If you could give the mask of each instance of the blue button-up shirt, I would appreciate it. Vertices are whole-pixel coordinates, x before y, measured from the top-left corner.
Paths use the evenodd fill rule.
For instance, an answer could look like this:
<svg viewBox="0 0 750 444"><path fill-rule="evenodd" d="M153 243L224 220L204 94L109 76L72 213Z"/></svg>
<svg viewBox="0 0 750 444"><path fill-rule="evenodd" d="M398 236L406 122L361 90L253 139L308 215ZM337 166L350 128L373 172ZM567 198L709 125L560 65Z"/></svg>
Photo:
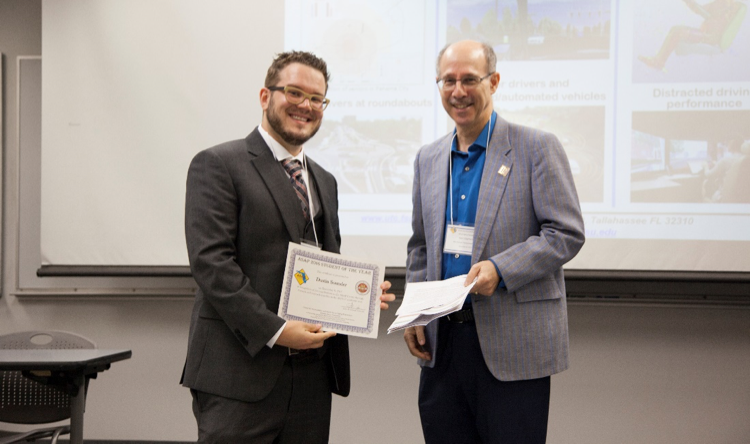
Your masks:
<svg viewBox="0 0 750 444"><path fill-rule="evenodd" d="M451 148L452 170L452 187L451 191L453 210L453 224L474 226L477 211L478 197L483 168L485 163L488 140L488 135L492 133L497 117L494 110L490 120L484 127L482 131L466 152L459 152L455 136ZM442 268L443 279L449 278L468 273L471 267L471 255L461 255L450 253L443 253ZM451 196L449 195L446 203L445 220L446 228L451 222Z"/></svg>

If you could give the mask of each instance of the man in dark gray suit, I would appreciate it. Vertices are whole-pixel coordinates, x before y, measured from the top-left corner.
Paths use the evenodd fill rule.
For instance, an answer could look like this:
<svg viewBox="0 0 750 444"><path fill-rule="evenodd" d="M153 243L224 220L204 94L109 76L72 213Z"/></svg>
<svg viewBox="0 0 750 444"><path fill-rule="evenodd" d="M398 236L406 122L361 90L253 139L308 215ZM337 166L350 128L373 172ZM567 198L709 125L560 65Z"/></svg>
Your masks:
<svg viewBox="0 0 750 444"><path fill-rule="evenodd" d="M303 144L319 130L325 107L329 76L325 62L311 53L294 51L277 55L269 69L259 98L263 113L262 124L244 139L224 143L196 154L190 165L187 181L185 227L191 271L198 285L192 318L182 384L191 389L200 443L324 443L328 441L332 392L346 397L350 389L349 356L347 336L322 331L320 326L277 317L288 243L306 242L338 254L340 245L336 180L333 176L304 154ZM385 292L381 297L381 309L395 297ZM387 280L381 287L384 292L391 288Z"/></svg>
<svg viewBox="0 0 750 444"><path fill-rule="evenodd" d="M545 443L546 436L551 375L568 367L568 332L563 265L577 254L584 241L583 220L568 160L555 135L509 123L494 113L492 96L501 81L492 47L473 41L461 41L448 46L439 53L437 81L444 108L456 125L456 130L419 150L414 165L412 236L408 244L407 282L434 281L467 274L466 285L476 279L473 294L463 309L422 327L405 330L406 345L422 366L419 393L419 409L426 443Z"/></svg>

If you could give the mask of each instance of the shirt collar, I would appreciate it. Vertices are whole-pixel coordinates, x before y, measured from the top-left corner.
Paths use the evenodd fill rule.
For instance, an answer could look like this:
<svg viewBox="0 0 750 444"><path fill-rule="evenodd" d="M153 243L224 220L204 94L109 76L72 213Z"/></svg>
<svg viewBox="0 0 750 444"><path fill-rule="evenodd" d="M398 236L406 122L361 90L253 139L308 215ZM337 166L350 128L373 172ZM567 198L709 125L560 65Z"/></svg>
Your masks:
<svg viewBox="0 0 750 444"><path fill-rule="evenodd" d="M293 156L277 141L264 129L259 125L257 128L259 132L270 149L276 160L280 162L288 158L293 158L298 160L303 164L303 170L305 165L304 158L304 146L297 156Z"/></svg>
<svg viewBox="0 0 750 444"><path fill-rule="evenodd" d="M473 145L485 150L487 149L488 133L493 130L497 119L497 115L495 111L493 111L490 119L483 128L482 132L478 135L476 139L469 148L470 151ZM456 133L456 129L453 130L454 137L452 143L451 150L455 152L459 152L457 147L455 135Z"/></svg>

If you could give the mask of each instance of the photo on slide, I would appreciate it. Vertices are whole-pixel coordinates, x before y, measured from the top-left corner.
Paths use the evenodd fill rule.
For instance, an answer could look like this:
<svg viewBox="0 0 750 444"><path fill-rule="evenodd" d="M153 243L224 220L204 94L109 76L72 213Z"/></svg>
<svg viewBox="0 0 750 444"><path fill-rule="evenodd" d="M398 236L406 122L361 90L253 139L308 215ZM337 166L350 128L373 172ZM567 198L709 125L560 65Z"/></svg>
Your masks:
<svg viewBox="0 0 750 444"><path fill-rule="evenodd" d="M405 194L410 195L412 187L414 158L422 143L422 124L421 119L412 118L373 120L359 120L354 116L346 116L341 121L327 120L316 136L305 144L306 151L315 160L337 178L339 194Z"/></svg>
<svg viewBox="0 0 750 444"><path fill-rule="evenodd" d="M433 16L425 12L428 8L425 1L377 0L333 0L329 1L307 0L287 0L285 4L285 46L287 50L295 49L311 51L325 60L332 74L332 81L337 87L350 86L357 88L388 85L407 86L421 85L432 76L432 55L424 54L425 35L431 35Z"/></svg>
<svg viewBox="0 0 750 444"><path fill-rule="evenodd" d="M680 0L656 2L652 0L636 0L633 35L633 83L685 82L733 82L750 80L750 20L747 16L748 0Z"/></svg>
<svg viewBox="0 0 750 444"><path fill-rule="evenodd" d="M631 203L750 203L750 130L747 125L750 118L750 111L706 111L702 112L635 112L632 119L631 172Z"/></svg>
<svg viewBox="0 0 750 444"><path fill-rule="evenodd" d="M447 0L447 19L446 42L450 43L465 39L473 39L487 42L493 46L499 60L563 60L608 59L610 55L611 4L609 0Z"/></svg>
<svg viewBox="0 0 750 444"><path fill-rule="evenodd" d="M510 122L543 130L556 135L565 149L570 164L579 198L582 203L601 203L604 199L604 172L610 168L604 165L605 139L604 128L605 110L604 106L581 106L577 107L536 107L515 111L505 111L499 110L498 114ZM583 126L580 122L587 122Z"/></svg>

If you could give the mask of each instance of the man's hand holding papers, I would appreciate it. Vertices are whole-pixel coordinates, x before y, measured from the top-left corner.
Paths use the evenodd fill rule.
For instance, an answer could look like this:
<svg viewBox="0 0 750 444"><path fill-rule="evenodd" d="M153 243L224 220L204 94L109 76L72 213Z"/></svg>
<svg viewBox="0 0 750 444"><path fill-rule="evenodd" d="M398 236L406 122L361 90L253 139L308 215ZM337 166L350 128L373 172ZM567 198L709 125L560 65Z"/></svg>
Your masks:
<svg viewBox="0 0 750 444"><path fill-rule="evenodd" d="M388 333L415 326L424 326L433 320L461 309L466 298L477 280L468 285L464 286L467 275L461 275L446 280L438 281L411 283L407 283L402 303L396 314L396 319L388 329Z"/></svg>

